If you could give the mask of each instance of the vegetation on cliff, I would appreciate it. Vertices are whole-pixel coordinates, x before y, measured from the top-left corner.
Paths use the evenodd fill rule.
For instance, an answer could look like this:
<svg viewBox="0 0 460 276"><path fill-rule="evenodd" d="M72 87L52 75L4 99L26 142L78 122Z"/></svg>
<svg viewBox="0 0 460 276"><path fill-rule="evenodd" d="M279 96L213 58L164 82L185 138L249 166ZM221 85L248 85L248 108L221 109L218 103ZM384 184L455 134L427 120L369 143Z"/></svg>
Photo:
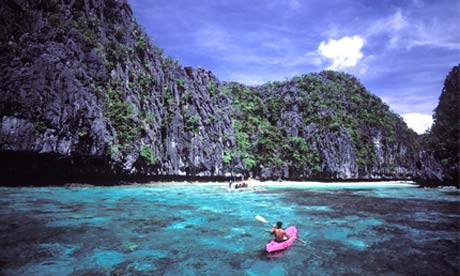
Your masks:
<svg viewBox="0 0 460 276"><path fill-rule="evenodd" d="M228 84L235 102L233 113L234 126L237 133L238 151L248 170L260 175L269 168L279 171L279 176L299 178L306 177L359 178L374 174L382 177L386 173L395 175L394 170L398 167L403 167L411 162L414 152L412 147L407 145L408 153L404 157L391 150L408 141L414 141L417 135L408 128L400 117L394 113L376 96L368 92L354 76L329 70L324 72L304 75L282 82L274 82L255 87L249 87L235 83ZM339 144L344 140L351 147L334 148L335 153L341 160L325 155L325 144ZM341 161L348 161L348 172L344 172L342 168L334 168L333 164ZM385 162L383 171L378 167ZM385 148L384 152L380 152L379 148Z"/></svg>
<svg viewBox="0 0 460 276"><path fill-rule="evenodd" d="M0 82L3 93L0 98L0 160L6 169L2 173L18 170L39 174L45 161L53 161L48 171L68 172L74 175L111 175L228 176L241 173L264 179L381 179L410 178L416 174L417 151L416 134L376 96L369 93L355 77L347 74L329 71L298 76L282 82L273 82L258 86L248 86L237 83L222 83L208 70L201 68L182 67L178 62L163 56L163 51L154 45L133 18L131 9L126 1L107 0L47 1L10 0L1 5L0 14L4 28L0 32L2 55L0 59ZM35 158L17 158L17 162L7 162L14 153L25 153ZM450 143L437 156L450 165L452 160L442 154L451 150ZM442 107L437 116L439 126L444 119ZM434 127L433 133L443 132Z"/></svg>
<svg viewBox="0 0 460 276"><path fill-rule="evenodd" d="M445 180L433 184L452 184L460 187L460 151L459 147L460 139L460 78L459 67L457 64L448 74L444 82L444 86L441 93L438 106L435 108L433 116L434 122L432 127L428 133L424 136L424 149L432 153L437 160L439 160L447 176Z"/></svg>

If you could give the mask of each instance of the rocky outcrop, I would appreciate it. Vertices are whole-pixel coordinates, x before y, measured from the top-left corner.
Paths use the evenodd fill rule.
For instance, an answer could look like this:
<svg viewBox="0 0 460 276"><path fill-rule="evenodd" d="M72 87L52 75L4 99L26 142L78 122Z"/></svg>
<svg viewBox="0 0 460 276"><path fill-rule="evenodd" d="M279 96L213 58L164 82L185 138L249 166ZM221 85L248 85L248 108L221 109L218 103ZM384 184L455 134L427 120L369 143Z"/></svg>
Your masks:
<svg viewBox="0 0 460 276"><path fill-rule="evenodd" d="M162 50L154 45L133 18L129 5L124 0L5 0L0 5L0 51L0 174L3 179L55 179L75 181L122 178L129 180L152 176L219 177L243 174L263 179L409 179L417 172L418 153L414 143L416 135L377 97L372 95L352 76L330 71L296 77L291 80L250 87L235 83L222 83L208 70L201 68L182 67L178 62L163 56Z"/></svg>
<svg viewBox="0 0 460 276"><path fill-rule="evenodd" d="M0 116L1 120L0 145L2 168L10 174L15 171L42 175L44 170L53 175L65 169L67 175L83 176L88 175L224 175L227 171L222 162L224 148L234 148L235 140L229 112L230 100L229 96L219 93L220 84L212 73L204 69L183 68L176 61L162 56L162 50L150 44L149 39L133 19L131 10L126 1L79 0L73 1L16 1L3 1L0 8L0 17L4 28L1 33L2 55L0 59ZM16 156L16 162L10 162L12 156Z"/></svg>
<svg viewBox="0 0 460 276"><path fill-rule="evenodd" d="M317 74L303 75L284 82L277 82L255 87L247 87L236 84L230 85L237 106L234 118L241 126L236 128L238 151L248 169L253 175L268 179L396 179L411 179L416 171L417 150L414 142L417 135L407 127L400 117L389 111L389 107L377 97L371 94L352 76L331 71L327 71Z"/></svg>
<svg viewBox="0 0 460 276"><path fill-rule="evenodd" d="M438 105L435 110L433 115L434 123L431 129L428 133L421 137L422 143L422 148L418 164L419 170L416 178L417 182L427 186L450 185L460 187L460 151L459 147L460 135L460 72L459 67L457 64L446 77L443 89L440 96Z"/></svg>

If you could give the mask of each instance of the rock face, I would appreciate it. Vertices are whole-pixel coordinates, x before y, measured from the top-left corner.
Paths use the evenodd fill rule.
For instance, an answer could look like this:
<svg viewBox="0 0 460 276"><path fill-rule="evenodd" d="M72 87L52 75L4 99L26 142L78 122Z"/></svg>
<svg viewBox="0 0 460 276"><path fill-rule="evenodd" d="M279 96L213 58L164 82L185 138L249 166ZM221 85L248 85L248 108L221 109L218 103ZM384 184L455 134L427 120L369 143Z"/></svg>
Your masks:
<svg viewBox="0 0 460 276"><path fill-rule="evenodd" d="M400 117L389 111L389 107L377 97L367 92L363 86L352 76L327 70L318 74L303 75L284 82L271 83L257 87L247 87L237 84L230 85L236 104L236 111L233 118L236 123L238 154L245 165L256 176L272 179L303 179L307 178L326 179L401 179L413 177L417 152L413 142L417 135L407 127Z"/></svg>
<svg viewBox="0 0 460 276"><path fill-rule="evenodd" d="M444 83L444 87L440 96L438 105L435 110L433 117L434 123L430 131L422 137L423 141L420 161L418 162L419 170L417 177L418 182L429 186L444 185L454 185L460 188L460 152L459 148L460 134L460 73L459 67L457 64L447 76Z"/></svg>
<svg viewBox="0 0 460 276"><path fill-rule="evenodd" d="M0 140L1 161L7 174L53 174L81 176L96 175L198 175L209 176L226 174L222 161L224 147L235 147L235 136L231 126L229 108L231 99L227 95L212 93L211 89L218 91L220 84L212 73L204 69L182 68L177 62L162 56L162 50L151 45L147 36L133 19L131 10L126 1L79 0L73 1L3 1L0 8L0 17L5 28L1 32L0 83L1 87L0 110L1 125Z"/></svg>
<svg viewBox="0 0 460 276"><path fill-rule="evenodd" d="M0 174L3 179L52 178L67 180L79 180L101 178L159 176L216 177L244 174L263 179L405 179L413 177L417 171L418 152L415 146L416 135L377 97L370 94L353 76L329 71L297 77L285 82L249 87L235 83L221 83L210 71L200 68L183 67L168 57L164 57L161 49L150 44L150 40L133 18L129 5L124 0L5 0L0 5L0 49L2 53L0 57Z"/></svg>

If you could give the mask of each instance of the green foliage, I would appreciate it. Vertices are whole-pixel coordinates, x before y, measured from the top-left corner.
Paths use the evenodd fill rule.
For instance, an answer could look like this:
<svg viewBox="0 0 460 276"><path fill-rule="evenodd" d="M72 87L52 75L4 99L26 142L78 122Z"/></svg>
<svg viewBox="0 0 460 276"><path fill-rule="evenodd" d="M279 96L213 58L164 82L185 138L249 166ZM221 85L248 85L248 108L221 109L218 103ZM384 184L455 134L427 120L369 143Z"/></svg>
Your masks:
<svg viewBox="0 0 460 276"><path fill-rule="evenodd" d="M249 135L243 130L243 126L244 127L242 122L237 120L233 120L233 126L236 133L237 147L237 152L243 162L247 167L249 169L255 166L256 165L255 158L251 151L252 144L249 138Z"/></svg>
<svg viewBox="0 0 460 276"><path fill-rule="evenodd" d="M152 85L152 76L151 76L144 72L142 72L139 77L138 80L138 85L144 90L150 89Z"/></svg>
<svg viewBox="0 0 460 276"><path fill-rule="evenodd" d="M329 129L331 129L331 130L336 132L339 131L342 124L338 118L336 117L331 117L331 119L329 125Z"/></svg>
<svg viewBox="0 0 460 276"><path fill-rule="evenodd" d="M404 126L403 120L390 111L388 106L377 97L371 94L361 85L357 79L347 74L331 71L325 71L318 74L311 74L295 77L291 80L280 82L274 82L258 87L248 87L234 83L226 84L231 93L234 103L232 117L237 140L238 155L253 167L261 166L282 168L287 166L301 172L308 170L314 175L321 172L322 161L320 151L317 144L311 148L302 136L302 128L295 131L300 136L290 136L292 132L285 124L290 122L288 118L281 118L281 114L286 115L286 111L291 111L301 114L304 125L312 125L317 131L315 135L323 135L322 133L333 132L342 137L348 133L352 139L357 157L357 163L361 172L368 170L376 164L376 154L372 139L377 131L382 133L382 143L385 145L398 143L404 139L413 140L413 133ZM316 137L311 141L316 143Z"/></svg>
<svg viewBox="0 0 460 276"><path fill-rule="evenodd" d="M150 112L146 115L145 120L146 118L147 122L152 123L155 121L155 114L151 112Z"/></svg>
<svg viewBox="0 0 460 276"><path fill-rule="evenodd" d="M372 134L372 130L380 130L383 135L383 143L395 143L403 137L414 140L413 132L402 126L402 119L390 111L388 105L384 104L377 96L371 94L353 77L347 74L330 71L325 71L318 74L310 74L295 78L301 93L303 102L301 104L304 112L304 120L308 122L313 122L322 127L334 132L340 132L345 130L351 135L357 155L358 168L362 171L369 169L376 161L375 151L371 138Z"/></svg>
<svg viewBox="0 0 460 276"><path fill-rule="evenodd" d="M170 57L169 56L165 57L163 60L162 58L162 62L163 68L167 68L171 67L174 63L174 60Z"/></svg>
<svg viewBox="0 0 460 276"><path fill-rule="evenodd" d="M156 157L152 150L152 149L144 145L140 148L139 155L140 156L147 162L152 165L153 165L157 164L159 160L157 156Z"/></svg>
<svg viewBox="0 0 460 276"><path fill-rule="evenodd" d="M211 122L215 122L217 120L216 116L209 114L208 116L208 120Z"/></svg>
<svg viewBox="0 0 460 276"><path fill-rule="evenodd" d="M120 145L116 144L113 144L112 142L110 143L109 144L109 150L111 158L112 159L117 159L120 153Z"/></svg>
<svg viewBox="0 0 460 276"><path fill-rule="evenodd" d="M207 86L208 92L209 92L211 96L214 96L220 93L220 91L217 87L217 83L213 81L209 82Z"/></svg>
<svg viewBox="0 0 460 276"><path fill-rule="evenodd" d="M278 103L278 106L273 107L267 104L263 98L263 94L258 91L252 89L238 84L234 84L230 86L235 104L234 112L233 126L236 133L237 151L247 170L255 167L259 164L265 166L281 166L286 163L280 156L280 148L283 140L280 128L274 126L270 120L274 118L271 111L275 111L281 109L280 98L275 99L272 103Z"/></svg>
<svg viewBox="0 0 460 276"><path fill-rule="evenodd" d="M107 44L106 51L104 55L105 63L106 67L109 72L113 69L114 69L116 64L118 63L122 65L123 66L125 65L129 57L128 56L129 49L125 46L117 43L113 41L112 41Z"/></svg>
<svg viewBox="0 0 460 276"><path fill-rule="evenodd" d="M230 93L231 92L229 88L224 86L223 87L219 87L218 90L218 94L223 94L225 95Z"/></svg>
<svg viewBox="0 0 460 276"><path fill-rule="evenodd" d="M291 167L301 171L305 168L310 168L312 172L312 176L320 172L320 167L321 159L318 152L313 150L308 146L307 142L304 138L295 136L289 138L282 148L283 158L289 165Z"/></svg>
<svg viewBox="0 0 460 276"><path fill-rule="evenodd" d="M84 43L85 43L87 47L93 48L97 46L98 38L97 31L98 25L99 27L99 22L97 17L79 17L74 26L77 31L82 35Z"/></svg>
<svg viewBox="0 0 460 276"><path fill-rule="evenodd" d="M299 169L306 166L308 163L308 157L309 149L305 139L304 139L300 137L290 137L287 143L283 145L283 151L286 156L286 159L290 161L292 166Z"/></svg>
<svg viewBox="0 0 460 276"><path fill-rule="evenodd" d="M231 151L227 149L225 150L224 151L223 160L224 164L228 164L232 162L234 157L234 153Z"/></svg>
<svg viewBox="0 0 460 276"><path fill-rule="evenodd" d="M168 70L175 67L179 66L179 64L178 60L175 60L169 56L162 59L162 64L163 70Z"/></svg>
<svg viewBox="0 0 460 276"><path fill-rule="evenodd" d="M186 92L183 93L180 98L180 106L184 107L185 108L187 106L188 102L192 100L193 96L192 93L186 91Z"/></svg>
<svg viewBox="0 0 460 276"><path fill-rule="evenodd" d="M435 108L433 116L434 122L428 137L428 145L426 149L434 153L435 157L440 161L448 175L452 178L452 182L459 186L460 184L460 151L459 147L460 135L460 71L459 66L454 66L450 73L446 77L444 84L439 100L438 106Z"/></svg>
<svg viewBox="0 0 460 276"><path fill-rule="evenodd" d="M185 130L188 131L193 131L191 132L196 133L198 132L201 119L199 115L194 115L187 118L187 120L185 122Z"/></svg>
<svg viewBox="0 0 460 276"><path fill-rule="evenodd" d="M165 86L163 92L163 97L166 104L166 105L171 106L174 102L173 93L171 89L169 87Z"/></svg>
<svg viewBox="0 0 460 276"><path fill-rule="evenodd" d="M148 44L144 36L139 36L136 43L136 50L140 53L141 53L145 52L148 46Z"/></svg>
<svg viewBox="0 0 460 276"><path fill-rule="evenodd" d="M133 118L134 114L134 106L130 103L124 102L122 95L120 90L114 90L109 88L106 94L105 102L105 106L104 110L105 116L116 131L120 147L121 150L125 150L139 137L140 131L135 122Z"/></svg>
<svg viewBox="0 0 460 276"><path fill-rule="evenodd" d="M245 156L242 156L242 158L243 162L248 169L250 169L256 166L257 163L254 157L249 155Z"/></svg>
<svg viewBox="0 0 460 276"><path fill-rule="evenodd" d="M180 79L176 79L176 80L177 88L178 86L181 90L185 91L186 89L184 81Z"/></svg>
<svg viewBox="0 0 460 276"><path fill-rule="evenodd" d="M82 130L78 132L78 136L81 137L87 136L88 134L88 132L83 130Z"/></svg>

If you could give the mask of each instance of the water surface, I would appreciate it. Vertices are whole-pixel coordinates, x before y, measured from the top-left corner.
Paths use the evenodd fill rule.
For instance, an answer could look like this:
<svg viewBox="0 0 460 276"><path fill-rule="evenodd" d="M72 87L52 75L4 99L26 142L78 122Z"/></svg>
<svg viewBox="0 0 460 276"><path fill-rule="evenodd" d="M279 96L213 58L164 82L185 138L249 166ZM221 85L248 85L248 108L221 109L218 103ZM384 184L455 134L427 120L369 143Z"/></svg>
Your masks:
<svg viewBox="0 0 460 276"><path fill-rule="evenodd" d="M294 185L258 185L255 191L227 192L223 185L179 184L164 184L110 187L38 188L0 188L0 274L15 275L342 275L459 275L459 201L459 190L430 189L426 190L409 185L360 184ZM281 220L285 226L296 225L305 244L297 242L287 250L277 254L267 254L263 248L269 239L268 226L254 219L260 214L272 223Z"/></svg>

